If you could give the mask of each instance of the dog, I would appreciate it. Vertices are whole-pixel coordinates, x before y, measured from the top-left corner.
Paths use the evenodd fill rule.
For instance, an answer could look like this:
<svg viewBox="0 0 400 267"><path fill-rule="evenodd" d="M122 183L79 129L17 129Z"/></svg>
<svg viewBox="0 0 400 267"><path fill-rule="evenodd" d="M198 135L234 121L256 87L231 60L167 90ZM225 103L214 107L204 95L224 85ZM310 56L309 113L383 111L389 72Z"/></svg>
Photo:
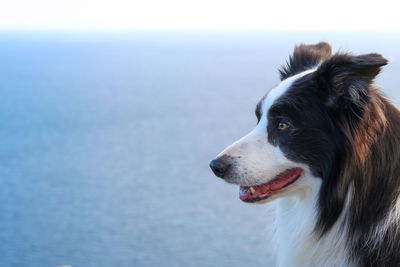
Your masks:
<svg viewBox="0 0 400 267"><path fill-rule="evenodd" d="M331 46L324 41L314 45L297 45L286 63L279 69L281 82L268 91L256 106L257 125L251 132L222 151L210 164L213 173L226 181L240 186L239 197L243 202L262 203L274 201L276 208L276 236L277 266L400 266L400 112L374 84L374 80L388 60L376 53L357 55L341 52L332 54Z"/></svg>

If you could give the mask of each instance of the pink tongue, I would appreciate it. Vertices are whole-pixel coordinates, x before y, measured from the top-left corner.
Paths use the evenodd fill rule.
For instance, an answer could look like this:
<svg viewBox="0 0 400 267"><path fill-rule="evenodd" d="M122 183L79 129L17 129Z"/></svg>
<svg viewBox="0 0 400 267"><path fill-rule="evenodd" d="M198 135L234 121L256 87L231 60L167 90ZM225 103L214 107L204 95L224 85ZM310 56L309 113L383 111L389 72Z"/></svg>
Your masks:
<svg viewBox="0 0 400 267"><path fill-rule="evenodd" d="M241 200L245 200L251 197L251 198L260 197L265 197L272 194L273 192L273 190L269 184L263 184L265 185L253 186L254 191L255 190L253 194L251 193L250 188L251 187L246 187L240 186L239 195L239 196Z"/></svg>
<svg viewBox="0 0 400 267"><path fill-rule="evenodd" d="M250 191L249 187L244 187L240 186L239 195L241 200L243 200L247 199L250 195Z"/></svg>
<svg viewBox="0 0 400 267"><path fill-rule="evenodd" d="M249 198L253 199L254 198L262 198L267 197L271 195L276 191L284 187L294 179L302 173L302 169L298 168L294 168L296 169L291 169L284 172L275 177L273 180L268 183L256 186L253 186L254 191L255 192L251 194L250 187L244 186L240 186L239 195L241 200L245 200Z"/></svg>

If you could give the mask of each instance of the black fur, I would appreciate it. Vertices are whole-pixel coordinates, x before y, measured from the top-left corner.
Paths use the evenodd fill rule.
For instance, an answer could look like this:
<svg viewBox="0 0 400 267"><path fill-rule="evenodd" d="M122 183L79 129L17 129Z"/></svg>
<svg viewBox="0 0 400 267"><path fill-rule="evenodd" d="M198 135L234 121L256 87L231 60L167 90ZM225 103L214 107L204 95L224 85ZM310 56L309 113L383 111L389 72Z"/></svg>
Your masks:
<svg viewBox="0 0 400 267"><path fill-rule="evenodd" d="M331 48L329 44L325 42L321 42L315 45L307 45L303 44L296 46L293 55L291 55L285 65L279 70L281 81L289 77L316 66L321 62L327 59L331 56Z"/></svg>
<svg viewBox="0 0 400 267"><path fill-rule="evenodd" d="M318 203L319 218L314 232L321 238L330 230L344 210L348 198L348 213L344 215L348 226L348 240L346 245L350 247L349 258L359 266L400 266L400 247L399 220L395 221L385 230L382 225L400 194L400 113L372 84L381 67L387 64L387 60L378 54L355 56L348 54L336 54L332 56L330 47L326 42L315 45L303 45L296 47L286 66L280 71L282 80L319 64L317 70L296 81L286 93L276 100L268 113L268 138L270 143L280 147L286 157L294 161L307 164L315 175L323 180ZM280 131L276 125L282 121L288 122L289 127L286 131Z"/></svg>
<svg viewBox="0 0 400 267"><path fill-rule="evenodd" d="M349 234L354 258L360 262L360 266L400 266L400 245L399 220L392 221L390 227L383 232L378 233L378 237L382 238L382 242L377 245L373 244L376 237L370 237L382 226L381 224L394 206L395 202L399 195L400 183L400 145L399 141L400 133L400 116L399 111L388 102L384 100L385 115L387 119L387 127L380 132L378 137L372 145L369 153L363 166L356 167L345 177L340 178L354 184L353 197L350 206L349 222L350 220ZM321 205L321 209L326 207Z"/></svg>

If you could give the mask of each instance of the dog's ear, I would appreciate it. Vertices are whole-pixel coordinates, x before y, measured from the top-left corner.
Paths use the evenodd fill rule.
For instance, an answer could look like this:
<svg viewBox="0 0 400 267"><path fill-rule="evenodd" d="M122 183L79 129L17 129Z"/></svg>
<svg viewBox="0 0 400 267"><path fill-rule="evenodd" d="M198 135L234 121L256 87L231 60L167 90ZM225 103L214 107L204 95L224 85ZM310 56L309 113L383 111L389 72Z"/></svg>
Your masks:
<svg viewBox="0 0 400 267"><path fill-rule="evenodd" d="M324 42L319 43L314 45L308 45L302 44L295 47L293 54L289 58L285 65L279 70L281 81L291 76L293 76L301 72L316 66L331 56L331 47L328 43Z"/></svg>
<svg viewBox="0 0 400 267"><path fill-rule="evenodd" d="M389 62L379 54L368 54L357 56L346 54L336 54L328 60L322 63L315 73L316 80L320 88L324 88L327 98L326 105L329 107L345 107L351 105L361 107L368 97L368 88L380 71L382 66L386 65Z"/></svg>

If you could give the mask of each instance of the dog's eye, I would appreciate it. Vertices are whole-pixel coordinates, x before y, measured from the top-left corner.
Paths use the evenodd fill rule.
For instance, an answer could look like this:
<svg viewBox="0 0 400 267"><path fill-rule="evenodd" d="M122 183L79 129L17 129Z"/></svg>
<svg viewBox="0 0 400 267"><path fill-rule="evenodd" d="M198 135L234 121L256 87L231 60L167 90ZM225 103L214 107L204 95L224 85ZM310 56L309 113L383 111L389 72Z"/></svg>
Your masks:
<svg viewBox="0 0 400 267"><path fill-rule="evenodd" d="M287 123L283 122L279 122L278 125L278 129L282 131L286 130L289 126Z"/></svg>

